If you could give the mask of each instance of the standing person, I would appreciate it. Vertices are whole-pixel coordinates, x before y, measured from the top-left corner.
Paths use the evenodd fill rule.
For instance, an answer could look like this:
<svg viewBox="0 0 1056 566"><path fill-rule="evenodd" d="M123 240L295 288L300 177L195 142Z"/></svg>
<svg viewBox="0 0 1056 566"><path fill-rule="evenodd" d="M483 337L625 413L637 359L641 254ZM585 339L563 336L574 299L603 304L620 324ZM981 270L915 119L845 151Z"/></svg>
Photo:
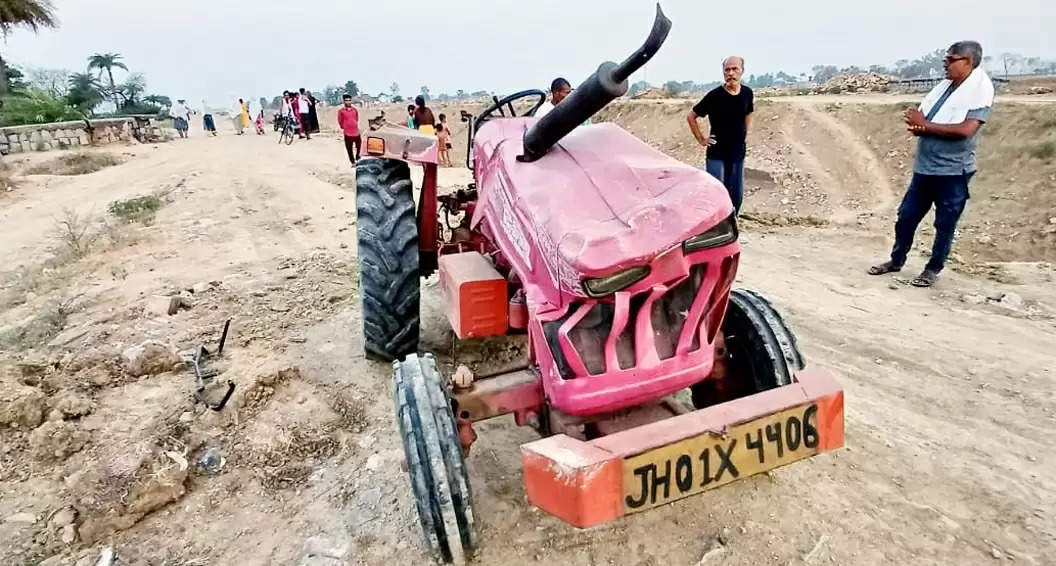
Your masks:
<svg viewBox="0 0 1056 566"><path fill-rule="evenodd" d="M449 132L442 122L436 125L436 134L438 138L438 164L442 166L452 167L450 156Z"/></svg>
<svg viewBox="0 0 1056 566"><path fill-rule="evenodd" d="M169 113L174 122L174 127L177 131L180 138L187 138L189 129L190 109L186 106L186 102L182 99L178 99L176 103L170 108Z"/></svg>
<svg viewBox="0 0 1056 566"><path fill-rule="evenodd" d="M232 124L237 135L244 135L245 123L243 115L243 110L245 106L243 99L239 99L236 105L233 109L231 115Z"/></svg>
<svg viewBox="0 0 1056 566"><path fill-rule="evenodd" d="M413 104L407 106L407 111L408 115L406 121L400 123L411 129L415 129L414 115L417 107Z"/></svg>
<svg viewBox="0 0 1056 566"><path fill-rule="evenodd" d="M242 124L243 128L248 128L251 122L250 117L250 113L249 104L245 100L240 98L239 100L240 106L240 112Z"/></svg>
<svg viewBox="0 0 1056 566"><path fill-rule="evenodd" d="M923 271L911 284L918 287L929 287L934 284L942 270L952 246L957 223L969 198L969 183L976 170L975 153L982 125L989 119L994 99L994 89L991 79L979 66L983 56L981 44L974 41L962 41L953 44L947 51L943 61L946 77L927 94L918 108L908 110L905 115L906 128L919 139L912 179L899 208L895 229L895 240L889 261L871 267L867 273L875 275L901 271L913 244L916 228L934 204L935 210L935 235L930 258Z"/></svg>
<svg viewBox="0 0 1056 566"><path fill-rule="evenodd" d="M314 97L310 91L304 91L306 97L309 103L309 129L310 133L320 133L320 128L316 107L317 107L318 100Z"/></svg>
<svg viewBox="0 0 1056 566"><path fill-rule="evenodd" d="M294 105L297 111L300 125L300 133L306 140L310 140L310 106L308 98L305 94L305 89L301 88L298 94L294 94Z"/></svg>
<svg viewBox="0 0 1056 566"><path fill-rule="evenodd" d="M698 142L706 148L706 171L725 185L737 215L743 200L743 180L747 133L754 108L754 94L748 86L740 84L744 69L743 57L731 56L723 61L724 84L707 93L703 99L697 103L689 113L687 119L691 132ZM702 134L697 119L707 116L710 126L709 136Z"/></svg>
<svg viewBox="0 0 1056 566"><path fill-rule="evenodd" d="M342 96L343 102L343 107L338 111L337 118L338 124L344 135L345 147L351 164L354 167L360 158L361 142L361 136L359 126L359 114L357 109L353 105L352 97L349 93Z"/></svg>
<svg viewBox="0 0 1056 566"><path fill-rule="evenodd" d="M564 78L558 77L551 82L550 91L550 99L545 101L539 108L534 115L537 118L541 118L547 114L571 92L571 84Z"/></svg>
<svg viewBox="0 0 1056 566"><path fill-rule="evenodd" d="M451 134L450 128L447 123L447 119L446 114L442 113L438 117L441 125L442 125L444 130L447 134L447 140L443 146L441 146L441 149L451 150L453 146L450 140ZM439 125L438 130L439 132ZM449 163L450 166L450 160Z"/></svg>
<svg viewBox="0 0 1056 566"><path fill-rule="evenodd" d="M203 130L213 136L217 136L217 132L213 116L205 100L202 100Z"/></svg>
<svg viewBox="0 0 1056 566"><path fill-rule="evenodd" d="M435 135L435 119L431 110L426 106L426 102L424 96L420 95L415 98L416 108L414 112L414 120L415 128L421 132L430 135Z"/></svg>
<svg viewBox="0 0 1056 566"><path fill-rule="evenodd" d="M255 121L255 125L258 135L265 135L265 124L264 111L265 110L261 109Z"/></svg>

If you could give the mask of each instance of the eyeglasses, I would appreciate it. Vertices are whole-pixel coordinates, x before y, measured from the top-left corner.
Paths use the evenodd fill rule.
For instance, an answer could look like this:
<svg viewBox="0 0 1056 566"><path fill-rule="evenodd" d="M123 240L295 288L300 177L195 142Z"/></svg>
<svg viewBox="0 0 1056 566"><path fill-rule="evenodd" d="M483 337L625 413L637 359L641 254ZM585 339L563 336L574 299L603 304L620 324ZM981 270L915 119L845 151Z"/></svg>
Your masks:
<svg viewBox="0 0 1056 566"><path fill-rule="evenodd" d="M945 56L943 61L947 64L952 64L958 61L965 60L969 57L957 56Z"/></svg>

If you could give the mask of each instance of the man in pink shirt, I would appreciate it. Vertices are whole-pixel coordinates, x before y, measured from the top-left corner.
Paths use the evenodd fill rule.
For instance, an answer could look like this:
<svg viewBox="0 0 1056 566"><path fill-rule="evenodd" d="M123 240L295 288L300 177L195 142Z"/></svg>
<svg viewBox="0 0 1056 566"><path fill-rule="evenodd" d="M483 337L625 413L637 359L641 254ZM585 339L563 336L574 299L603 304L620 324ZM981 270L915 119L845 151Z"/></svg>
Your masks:
<svg viewBox="0 0 1056 566"><path fill-rule="evenodd" d="M360 157L361 145L361 137L359 127L359 123L358 110L353 106L352 97L348 93L343 96L343 107L339 110L337 115L338 123L344 134L345 145L351 164L355 166Z"/></svg>

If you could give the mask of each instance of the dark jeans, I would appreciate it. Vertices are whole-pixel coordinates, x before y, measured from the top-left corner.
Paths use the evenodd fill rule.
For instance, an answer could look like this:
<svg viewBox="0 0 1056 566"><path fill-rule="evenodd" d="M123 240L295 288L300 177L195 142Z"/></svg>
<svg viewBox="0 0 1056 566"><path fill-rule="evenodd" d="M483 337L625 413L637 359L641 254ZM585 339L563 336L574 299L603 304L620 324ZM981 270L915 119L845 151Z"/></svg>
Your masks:
<svg viewBox="0 0 1056 566"><path fill-rule="evenodd" d="M743 190L744 162L743 158L707 158L706 163L707 172L724 184L730 196L736 214L738 213L743 201Z"/></svg>
<svg viewBox="0 0 1056 566"><path fill-rule="evenodd" d="M901 266L906 262L907 256L912 247L916 229L921 221L934 204L935 208L935 226L936 231L930 260L924 269L936 272L941 271L951 250L957 223L969 198L969 184L974 172L961 175L945 176L926 175L914 173L910 184L899 208L895 229L895 242L891 255L891 260L894 265Z"/></svg>
<svg viewBox="0 0 1056 566"><path fill-rule="evenodd" d="M351 163L355 164L360 159L361 141L361 136L349 136L345 135L344 137L346 150Z"/></svg>

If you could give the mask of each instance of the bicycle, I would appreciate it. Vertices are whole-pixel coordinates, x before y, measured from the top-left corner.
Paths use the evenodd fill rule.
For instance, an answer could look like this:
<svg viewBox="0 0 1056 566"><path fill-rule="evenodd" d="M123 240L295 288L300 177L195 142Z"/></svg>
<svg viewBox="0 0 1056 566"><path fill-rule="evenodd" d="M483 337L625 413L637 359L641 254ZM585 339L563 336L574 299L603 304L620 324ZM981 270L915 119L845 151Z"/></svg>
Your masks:
<svg viewBox="0 0 1056 566"><path fill-rule="evenodd" d="M279 127L280 136L278 142L280 145L284 143L287 145L291 145L295 138L297 132L296 123L290 116L282 117L282 123Z"/></svg>

